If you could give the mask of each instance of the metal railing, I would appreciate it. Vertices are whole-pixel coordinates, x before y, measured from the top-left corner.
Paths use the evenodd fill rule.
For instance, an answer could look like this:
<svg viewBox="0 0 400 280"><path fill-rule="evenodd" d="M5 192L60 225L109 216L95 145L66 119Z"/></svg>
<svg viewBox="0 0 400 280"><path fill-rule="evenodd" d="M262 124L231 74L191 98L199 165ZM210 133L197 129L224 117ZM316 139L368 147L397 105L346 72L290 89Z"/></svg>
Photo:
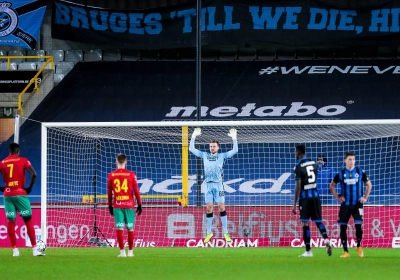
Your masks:
<svg viewBox="0 0 400 280"><path fill-rule="evenodd" d="M22 99L24 95L29 88L34 82L35 84L34 90L36 90L37 94L40 95L39 83L38 78L40 74L44 71L48 64L50 64L50 68L54 70L54 60L53 56L0 56L0 59L7 59L7 70L10 70L11 60L14 59L47 59L35 75L26 86L23 91L19 94L18 99L18 108L17 108L21 116L23 116L24 115L22 105Z"/></svg>

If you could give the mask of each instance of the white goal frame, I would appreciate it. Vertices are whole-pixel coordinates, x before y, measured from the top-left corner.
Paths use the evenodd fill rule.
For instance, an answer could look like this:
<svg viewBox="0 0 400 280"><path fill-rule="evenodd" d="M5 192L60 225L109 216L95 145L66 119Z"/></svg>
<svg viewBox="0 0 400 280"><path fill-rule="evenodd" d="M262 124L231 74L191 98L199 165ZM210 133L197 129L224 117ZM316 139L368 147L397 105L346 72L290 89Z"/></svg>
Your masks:
<svg viewBox="0 0 400 280"><path fill-rule="evenodd" d="M55 128L62 127L66 128L81 127L161 127L181 127L186 126L190 128L198 127L225 126L229 127L252 126L316 126L355 125L400 125L400 119L382 119L380 120L267 120L245 121L214 121L210 120L206 121L183 121L161 122L45 122L41 124L41 227L42 239L45 243L47 239L47 147L47 138L48 128ZM238 141L240 145L240 133ZM400 135L391 135L395 137Z"/></svg>

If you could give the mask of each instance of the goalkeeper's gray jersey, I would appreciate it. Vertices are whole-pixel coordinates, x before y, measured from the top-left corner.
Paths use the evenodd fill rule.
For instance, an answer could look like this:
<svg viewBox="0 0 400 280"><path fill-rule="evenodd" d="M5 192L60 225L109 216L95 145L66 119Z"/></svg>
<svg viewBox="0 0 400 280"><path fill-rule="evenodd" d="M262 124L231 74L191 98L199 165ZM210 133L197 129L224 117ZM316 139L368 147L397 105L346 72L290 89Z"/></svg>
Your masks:
<svg viewBox="0 0 400 280"><path fill-rule="evenodd" d="M203 159L204 168L205 172L205 182L223 182L223 169L225 160L230 158L234 156L238 151L238 147L237 140L233 140L233 149L228 152L224 153L211 154L211 153L201 151L196 149L194 145L195 138L191 138L190 144L189 151L193 153L194 155Z"/></svg>

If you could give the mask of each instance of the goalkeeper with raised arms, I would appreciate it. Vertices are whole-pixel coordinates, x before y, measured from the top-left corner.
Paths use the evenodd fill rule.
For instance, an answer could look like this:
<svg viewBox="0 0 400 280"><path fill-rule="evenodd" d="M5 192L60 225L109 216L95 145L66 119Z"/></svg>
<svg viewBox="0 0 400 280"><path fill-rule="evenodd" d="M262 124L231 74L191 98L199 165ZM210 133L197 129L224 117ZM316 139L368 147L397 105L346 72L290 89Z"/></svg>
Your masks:
<svg viewBox="0 0 400 280"><path fill-rule="evenodd" d="M219 142L216 140L212 140L209 145L210 153L200 151L195 148L195 140L197 136L201 135L201 128L195 128L191 138L189 150L192 153L196 156L203 159L205 173L206 191L205 196L207 224L207 235L203 243L208 243L213 236L211 229L212 226L214 202L217 203L223 227L223 231L226 242L231 242L227 227L228 222L225 207L225 196L223 182L223 171L225 160L233 157L238 152L237 133L236 129L230 129L228 136L232 137L233 143L233 149L225 153L218 153L219 149Z"/></svg>

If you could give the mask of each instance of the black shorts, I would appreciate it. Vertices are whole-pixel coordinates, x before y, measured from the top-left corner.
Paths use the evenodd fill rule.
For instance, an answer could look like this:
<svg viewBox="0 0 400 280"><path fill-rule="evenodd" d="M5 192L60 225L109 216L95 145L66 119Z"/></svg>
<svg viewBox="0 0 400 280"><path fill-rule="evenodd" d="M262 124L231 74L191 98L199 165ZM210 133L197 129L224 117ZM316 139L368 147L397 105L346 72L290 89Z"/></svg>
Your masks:
<svg viewBox="0 0 400 280"><path fill-rule="evenodd" d="M310 198L304 198L299 201L300 215L300 220L303 222L308 222L311 217L311 221L318 222L322 222L321 206L321 202L319 197L312 197Z"/></svg>
<svg viewBox="0 0 400 280"><path fill-rule="evenodd" d="M344 225L348 223L351 216L353 217L355 223L362 223L363 221L363 204L359 202L358 201L356 205L350 205L348 206L343 203L341 204L339 213L338 222L339 224L343 224Z"/></svg>

